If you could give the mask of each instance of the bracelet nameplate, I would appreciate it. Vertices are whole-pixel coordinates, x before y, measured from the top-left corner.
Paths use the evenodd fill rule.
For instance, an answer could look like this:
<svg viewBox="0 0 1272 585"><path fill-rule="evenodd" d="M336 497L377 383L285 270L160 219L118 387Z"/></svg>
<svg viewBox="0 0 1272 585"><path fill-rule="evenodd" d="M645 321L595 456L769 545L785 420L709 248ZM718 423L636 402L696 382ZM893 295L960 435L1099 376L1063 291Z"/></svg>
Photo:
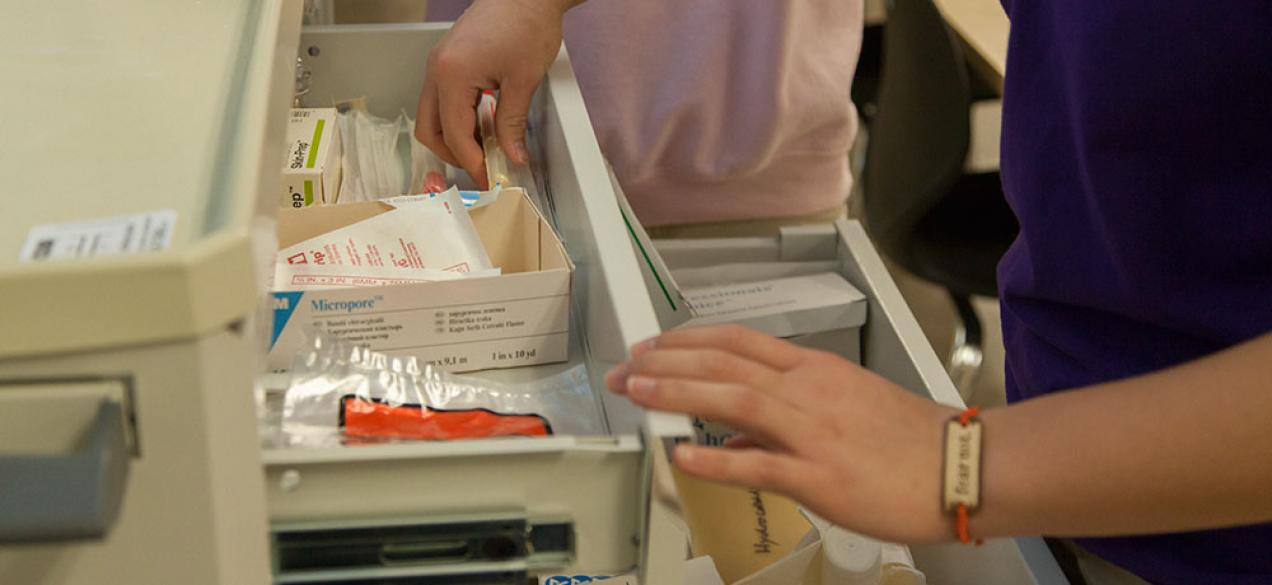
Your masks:
<svg viewBox="0 0 1272 585"><path fill-rule="evenodd" d="M980 477L982 424L977 420L971 420L965 426L957 420L950 420L946 427L943 490L943 506L946 511L954 511L961 503L970 511L978 507L980 496Z"/></svg>

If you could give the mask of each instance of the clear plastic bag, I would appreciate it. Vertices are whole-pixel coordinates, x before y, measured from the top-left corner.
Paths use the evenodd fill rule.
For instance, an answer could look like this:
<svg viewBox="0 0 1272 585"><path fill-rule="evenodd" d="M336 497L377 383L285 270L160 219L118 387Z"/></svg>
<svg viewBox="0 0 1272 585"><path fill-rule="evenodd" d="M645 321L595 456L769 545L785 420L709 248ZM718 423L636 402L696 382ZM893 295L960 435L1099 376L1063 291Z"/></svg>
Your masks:
<svg viewBox="0 0 1272 585"><path fill-rule="evenodd" d="M504 384L472 377L448 374L413 357L394 357L369 350L311 331L306 349L296 356L291 369L291 380L282 402L282 441L289 446L315 447L410 440L445 440L486 438L506 436L597 435L605 433L598 402L590 387L585 369L581 365L551 377L518 384Z"/></svg>
<svg viewBox="0 0 1272 585"><path fill-rule="evenodd" d="M406 117L410 145L411 161L411 177L407 193L415 194L420 193L434 193L443 191L447 189L447 168L445 163L430 150L416 139L411 129L414 125L410 118Z"/></svg>
<svg viewBox="0 0 1272 585"><path fill-rule="evenodd" d="M341 111L337 117L338 135L340 139L342 148L341 173L341 184L339 190L339 202L344 203L368 200L368 196L364 188L361 169L360 152L357 146L358 125L357 120L357 110Z"/></svg>
<svg viewBox="0 0 1272 585"><path fill-rule="evenodd" d="M407 123L404 114L393 120L379 118L357 109L351 109L337 114L343 153L340 202L356 202L403 194L408 186L409 176L405 167L404 153L400 150L400 142Z"/></svg>
<svg viewBox="0 0 1272 585"><path fill-rule="evenodd" d="M340 194L340 202L366 201L402 195L445 191L447 187L449 167L413 136L414 120L404 112L392 120L377 117L357 108L347 108L340 111L338 121L343 151L343 173Z"/></svg>

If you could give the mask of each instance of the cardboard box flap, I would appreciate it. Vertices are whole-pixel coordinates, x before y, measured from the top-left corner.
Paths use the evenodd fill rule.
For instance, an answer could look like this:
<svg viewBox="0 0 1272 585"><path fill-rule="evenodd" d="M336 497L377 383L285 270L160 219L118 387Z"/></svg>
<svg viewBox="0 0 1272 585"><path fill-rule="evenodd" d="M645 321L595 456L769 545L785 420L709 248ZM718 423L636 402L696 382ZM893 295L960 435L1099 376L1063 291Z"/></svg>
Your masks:
<svg viewBox="0 0 1272 585"><path fill-rule="evenodd" d="M470 210L470 214L493 265L501 268L505 274L537 271L541 269L540 254L540 227L541 219L521 189L505 189L493 203Z"/></svg>
<svg viewBox="0 0 1272 585"><path fill-rule="evenodd" d="M521 189L505 189L498 199L488 205L470 210L470 215L493 265L502 269L503 274L509 274L556 269L571 269L572 265L554 234ZM280 210L277 231L280 248L285 248L336 229L369 219L393 209L391 205L377 201Z"/></svg>
<svg viewBox="0 0 1272 585"><path fill-rule="evenodd" d="M394 209L390 205L376 201L336 205L319 205L296 209L281 209L278 217L277 234L280 249L289 247L320 235L376 216Z"/></svg>
<svg viewBox="0 0 1272 585"><path fill-rule="evenodd" d="M547 224L546 220L541 220L539 236L539 254L540 270L566 269L571 271L575 268L563 245L557 237L553 229Z"/></svg>

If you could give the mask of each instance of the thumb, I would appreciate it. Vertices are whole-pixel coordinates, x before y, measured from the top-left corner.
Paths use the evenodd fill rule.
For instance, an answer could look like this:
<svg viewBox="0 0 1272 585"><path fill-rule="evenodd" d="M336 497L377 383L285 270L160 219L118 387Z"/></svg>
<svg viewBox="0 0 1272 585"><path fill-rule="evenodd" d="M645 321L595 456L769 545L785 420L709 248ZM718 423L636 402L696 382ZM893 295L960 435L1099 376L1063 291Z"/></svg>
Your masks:
<svg viewBox="0 0 1272 585"><path fill-rule="evenodd" d="M518 165L528 165L528 152L526 148L526 133L529 109L537 83L537 79L531 82L506 81L501 85L499 99L496 111L496 131L500 146L511 160Z"/></svg>

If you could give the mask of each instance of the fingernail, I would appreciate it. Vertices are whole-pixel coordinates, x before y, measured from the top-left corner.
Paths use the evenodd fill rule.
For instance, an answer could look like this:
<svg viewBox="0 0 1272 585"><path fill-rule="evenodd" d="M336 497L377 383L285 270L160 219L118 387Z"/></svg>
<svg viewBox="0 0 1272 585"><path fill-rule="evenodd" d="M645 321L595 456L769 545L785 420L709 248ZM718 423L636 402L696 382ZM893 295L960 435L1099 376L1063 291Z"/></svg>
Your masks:
<svg viewBox="0 0 1272 585"><path fill-rule="evenodd" d="M653 394L657 382L652 378L644 376L632 376L627 379L627 391L630 396L638 399L647 398Z"/></svg>
<svg viewBox="0 0 1272 585"><path fill-rule="evenodd" d="M675 450L674 456L677 462L683 465L692 464L696 458L697 454L695 448L689 445L678 445Z"/></svg>
<svg viewBox="0 0 1272 585"><path fill-rule="evenodd" d="M514 147L513 157L515 162L520 165L524 165L528 164L528 151L523 143L518 142Z"/></svg>
<svg viewBox="0 0 1272 585"><path fill-rule="evenodd" d="M628 367L626 363L620 363L612 368L606 373L605 378L607 386L613 390L623 389L626 384L626 378L628 374Z"/></svg>
<svg viewBox="0 0 1272 585"><path fill-rule="evenodd" d="M637 357L642 354L654 349L656 342L656 338L650 338L633 345L630 351L633 358Z"/></svg>

